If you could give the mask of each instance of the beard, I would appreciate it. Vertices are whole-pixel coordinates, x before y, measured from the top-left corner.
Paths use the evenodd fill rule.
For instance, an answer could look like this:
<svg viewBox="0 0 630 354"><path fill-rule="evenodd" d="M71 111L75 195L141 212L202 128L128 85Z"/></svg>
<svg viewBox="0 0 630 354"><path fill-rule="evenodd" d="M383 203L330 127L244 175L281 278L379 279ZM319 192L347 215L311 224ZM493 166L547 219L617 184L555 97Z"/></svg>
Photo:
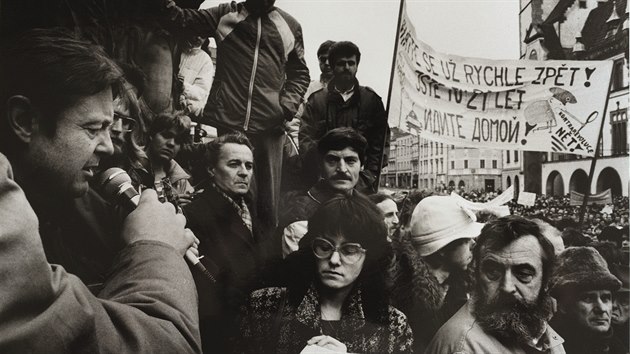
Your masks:
<svg viewBox="0 0 630 354"><path fill-rule="evenodd" d="M482 294L478 289L476 293L472 298L475 318L480 324L484 330L502 340L507 342L530 343L540 337L547 322L553 315L553 301L550 295L542 291L537 300L533 302L517 299L510 295L501 292L495 297L490 299L478 295Z"/></svg>

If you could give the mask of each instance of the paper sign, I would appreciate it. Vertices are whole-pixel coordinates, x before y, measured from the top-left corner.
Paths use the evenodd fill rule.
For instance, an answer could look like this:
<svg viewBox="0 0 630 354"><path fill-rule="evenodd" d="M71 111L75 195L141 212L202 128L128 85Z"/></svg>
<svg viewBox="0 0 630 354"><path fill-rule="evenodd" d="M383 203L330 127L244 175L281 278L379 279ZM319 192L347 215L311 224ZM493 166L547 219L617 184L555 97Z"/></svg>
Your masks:
<svg viewBox="0 0 630 354"><path fill-rule="evenodd" d="M536 199L536 195L535 193L525 192L520 192L519 195L517 203L526 206L534 206L535 204Z"/></svg>

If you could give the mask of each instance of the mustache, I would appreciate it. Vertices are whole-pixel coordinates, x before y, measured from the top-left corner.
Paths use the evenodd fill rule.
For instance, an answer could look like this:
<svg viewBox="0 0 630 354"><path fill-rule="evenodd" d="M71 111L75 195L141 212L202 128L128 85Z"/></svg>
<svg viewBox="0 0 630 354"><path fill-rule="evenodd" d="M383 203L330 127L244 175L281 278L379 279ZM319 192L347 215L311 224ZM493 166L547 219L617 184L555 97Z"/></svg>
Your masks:
<svg viewBox="0 0 630 354"><path fill-rule="evenodd" d="M328 179L333 180L346 180L350 181L352 180L351 176L348 175L344 173L337 173Z"/></svg>

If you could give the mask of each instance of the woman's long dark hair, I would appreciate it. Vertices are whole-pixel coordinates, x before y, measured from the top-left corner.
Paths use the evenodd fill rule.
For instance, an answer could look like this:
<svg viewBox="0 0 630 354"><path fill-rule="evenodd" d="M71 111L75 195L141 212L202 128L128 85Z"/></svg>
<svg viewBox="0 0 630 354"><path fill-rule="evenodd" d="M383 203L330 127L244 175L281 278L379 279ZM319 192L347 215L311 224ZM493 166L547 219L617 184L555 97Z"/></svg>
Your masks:
<svg viewBox="0 0 630 354"><path fill-rule="evenodd" d="M387 229L380 211L366 196L354 192L353 195L336 197L322 204L308 221L308 232L299 243L299 250L288 256L287 263L291 273L289 277L289 301L295 304L299 303L312 282L316 280L316 258L313 253L311 247L314 237L339 234L344 236L348 242L359 243L367 250L362 270L355 283L361 290L363 309L367 319L377 323L386 324L388 317L389 294L387 288L386 278L388 263L391 253L391 247L387 240Z"/></svg>

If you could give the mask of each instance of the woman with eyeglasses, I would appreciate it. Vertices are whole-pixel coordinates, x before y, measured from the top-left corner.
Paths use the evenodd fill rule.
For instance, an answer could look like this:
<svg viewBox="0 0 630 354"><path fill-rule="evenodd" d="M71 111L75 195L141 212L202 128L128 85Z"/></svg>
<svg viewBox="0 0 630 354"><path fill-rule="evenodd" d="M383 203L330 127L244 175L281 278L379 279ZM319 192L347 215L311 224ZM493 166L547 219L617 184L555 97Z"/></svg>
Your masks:
<svg viewBox="0 0 630 354"><path fill-rule="evenodd" d="M390 306L386 289L386 269L391 250L387 237L387 230L378 208L364 196L355 193L349 196L336 197L324 203L309 220L309 231L300 242L299 250L291 254L286 260L288 276L287 288L266 288L251 293L247 306L243 309L242 328L242 338L238 344L238 352L253 353L299 353L306 347L314 352L323 348L338 352L369 353L411 353L412 335L405 316L401 312Z"/></svg>

